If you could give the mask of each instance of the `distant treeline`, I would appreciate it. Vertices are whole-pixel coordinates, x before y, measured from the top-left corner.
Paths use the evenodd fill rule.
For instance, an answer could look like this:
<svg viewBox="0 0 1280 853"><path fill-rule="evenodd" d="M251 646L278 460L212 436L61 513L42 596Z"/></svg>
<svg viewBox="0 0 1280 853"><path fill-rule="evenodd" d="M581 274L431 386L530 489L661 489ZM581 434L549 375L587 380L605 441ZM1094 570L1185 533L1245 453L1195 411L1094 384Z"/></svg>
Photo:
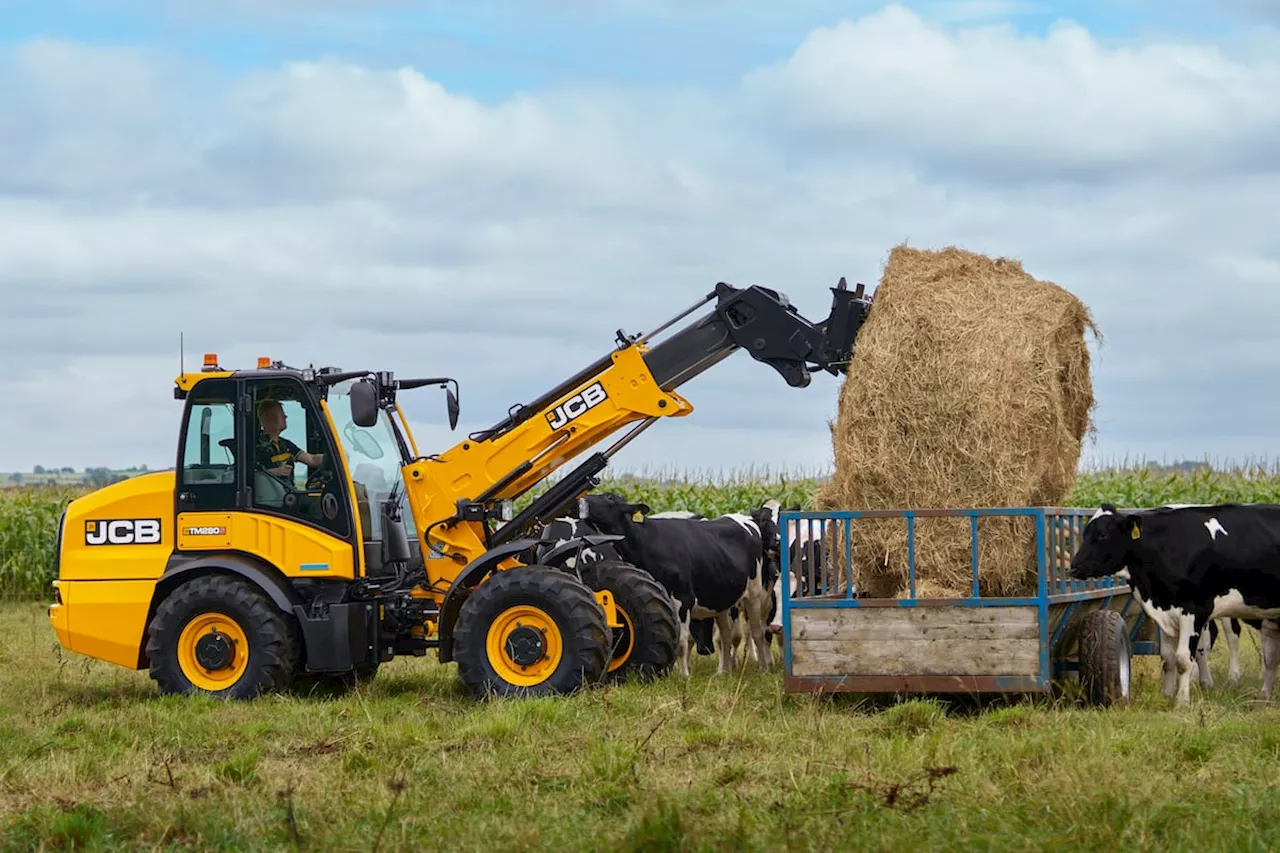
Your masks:
<svg viewBox="0 0 1280 853"><path fill-rule="evenodd" d="M104 466L98 467L88 467L79 472L70 467L55 468L36 465L31 472L12 472L0 474L0 488L20 486L60 485L71 486L82 485L96 488L129 478L149 471L145 465L121 469L115 469Z"/></svg>

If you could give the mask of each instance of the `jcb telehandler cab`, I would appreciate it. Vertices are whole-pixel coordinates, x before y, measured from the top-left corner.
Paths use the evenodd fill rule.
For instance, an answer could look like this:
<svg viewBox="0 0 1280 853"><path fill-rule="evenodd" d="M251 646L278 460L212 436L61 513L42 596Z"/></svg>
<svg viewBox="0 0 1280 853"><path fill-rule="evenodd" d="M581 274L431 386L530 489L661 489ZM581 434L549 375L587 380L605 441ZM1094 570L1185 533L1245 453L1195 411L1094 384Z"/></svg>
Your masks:
<svg viewBox="0 0 1280 853"><path fill-rule="evenodd" d="M457 383L448 378L396 379L390 372L296 369L261 358L254 370L225 370L208 354L202 370L178 375L174 396L185 401L175 470L148 474L100 489L69 503L57 533L58 574L49 616L64 649L150 673L163 693L198 691L239 698L286 687L301 673L368 678L396 655L423 655L434 647L441 662L456 661L460 678L475 695L563 693L599 679L665 675L674 661L678 624L669 598L648 573L619 562L565 568L582 546L617 538L593 534L550 548L537 532L593 488L611 456L661 417L684 417L694 409L676 389L741 348L774 369L794 388L809 385L811 368L843 373L872 299L840 280L828 319L809 323L775 290L719 284L703 299L646 335L618 333L616 348L532 402L440 454L421 454L396 399L399 392L430 385L446 388L451 428L458 419ZM607 450L594 453L515 516L512 502L578 454L625 427L629 430ZM653 340L714 299L714 309L657 343Z"/></svg>

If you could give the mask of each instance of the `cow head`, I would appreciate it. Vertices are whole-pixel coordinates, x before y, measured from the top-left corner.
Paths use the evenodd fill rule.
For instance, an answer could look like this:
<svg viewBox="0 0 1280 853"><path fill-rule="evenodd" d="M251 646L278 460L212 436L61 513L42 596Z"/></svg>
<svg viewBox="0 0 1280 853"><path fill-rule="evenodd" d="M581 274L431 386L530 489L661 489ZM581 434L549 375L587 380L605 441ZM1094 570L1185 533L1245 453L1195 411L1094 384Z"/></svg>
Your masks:
<svg viewBox="0 0 1280 853"><path fill-rule="evenodd" d="M776 557L780 547L780 529L778 521L780 506L779 502L773 499L768 499L760 507L750 513L750 516L760 530L763 548L767 554L771 552Z"/></svg>
<svg viewBox="0 0 1280 853"><path fill-rule="evenodd" d="M711 619L696 619L689 622L689 632L697 653L701 655L711 655L715 653L714 636L715 621Z"/></svg>
<svg viewBox="0 0 1280 853"><path fill-rule="evenodd" d="M1135 542L1142 533L1139 515L1120 513L1114 505L1104 503L1084 528L1080 546L1071 561L1070 577L1081 580L1111 576L1125 569Z"/></svg>
<svg viewBox="0 0 1280 853"><path fill-rule="evenodd" d="M578 507L578 518L606 534L624 534L637 514L646 515L650 513L650 507L644 503L630 503L617 493L602 493L588 495L580 499Z"/></svg>
<svg viewBox="0 0 1280 853"><path fill-rule="evenodd" d="M769 499L760 507L750 513L750 517L756 524L760 532L764 564L764 583L770 586L780 573L780 550L781 538L778 517L780 505L776 500Z"/></svg>
<svg viewBox="0 0 1280 853"><path fill-rule="evenodd" d="M780 606L778 581L781 574L781 563L780 552L781 536L779 522L780 503L774 499L768 499L757 509L750 514L760 531L762 540L762 583L770 595L771 603L767 629L770 636L781 631L781 625L777 620L777 613Z"/></svg>

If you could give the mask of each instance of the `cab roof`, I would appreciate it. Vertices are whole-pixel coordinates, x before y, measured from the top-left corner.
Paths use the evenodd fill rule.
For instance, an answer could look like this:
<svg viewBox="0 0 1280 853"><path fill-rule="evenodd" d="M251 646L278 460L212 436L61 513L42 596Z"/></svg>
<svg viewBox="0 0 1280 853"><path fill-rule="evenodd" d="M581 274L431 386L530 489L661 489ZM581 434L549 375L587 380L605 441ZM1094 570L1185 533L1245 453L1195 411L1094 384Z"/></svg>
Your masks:
<svg viewBox="0 0 1280 853"><path fill-rule="evenodd" d="M206 380L220 378L255 379L270 379L293 378L308 384L312 384L317 376L341 372L340 368L334 367L315 368L311 366L304 368L297 368L286 365L280 361L273 361L267 357L258 357L257 368L229 369L220 366L216 353L204 353L203 368L199 372L184 371L175 378L175 398L182 399L199 383Z"/></svg>

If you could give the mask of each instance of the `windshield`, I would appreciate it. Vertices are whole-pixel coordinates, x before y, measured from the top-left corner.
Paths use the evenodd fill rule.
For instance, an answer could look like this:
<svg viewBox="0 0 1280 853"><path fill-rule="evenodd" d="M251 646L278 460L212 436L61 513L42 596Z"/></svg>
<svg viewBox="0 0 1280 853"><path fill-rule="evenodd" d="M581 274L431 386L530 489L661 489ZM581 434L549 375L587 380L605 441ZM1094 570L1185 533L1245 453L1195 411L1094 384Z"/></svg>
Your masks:
<svg viewBox="0 0 1280 853"><path fill-rule="evenodd" d="M377 424L367 428L356 425L351 416L349 393L353 379L334 386L329 391L327 403L331 413L339 440L354 482L366 539L382 539L380 504L395 489L399 495L404 496L400 451L389 415L381 410ZM412 523L412 511L407 501L402 504L404 508L404 521Z"/></svg>

